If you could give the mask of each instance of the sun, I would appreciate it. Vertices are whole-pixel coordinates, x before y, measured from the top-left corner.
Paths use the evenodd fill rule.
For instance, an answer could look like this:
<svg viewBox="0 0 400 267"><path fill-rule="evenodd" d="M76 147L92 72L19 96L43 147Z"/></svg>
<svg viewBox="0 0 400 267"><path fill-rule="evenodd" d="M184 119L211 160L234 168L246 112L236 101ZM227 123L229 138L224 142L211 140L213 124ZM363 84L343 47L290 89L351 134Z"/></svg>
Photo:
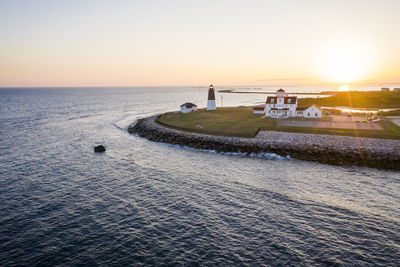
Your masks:
<svg viewBox="0 0 400 267"><path fill-rule="evenodd" d="M339 87L339 91L350 91L350 89L349 85L342 85Z"/></svg>
<svg viewBox="0 0 400 267"><path fill-rule="evenodd" d="M360 57L357 53L345 52L339 52L334 54L333 54L329 61L327 62L326 73L329 79L334 82L343 83L355 82L361 80L366 72L366 66L364 61L362 57Z"/></svg>
<svg viewBox="0 0 400 267"><path fill-rule="evenodd" d="M329 49L325 49L321 58L320 59L320 70L326 81L336 83L342 83L342 84L358 82L365 79L371 65L369 61L371 55L363 48L365 47L340 43L342 44L331 45Z"/></svg>

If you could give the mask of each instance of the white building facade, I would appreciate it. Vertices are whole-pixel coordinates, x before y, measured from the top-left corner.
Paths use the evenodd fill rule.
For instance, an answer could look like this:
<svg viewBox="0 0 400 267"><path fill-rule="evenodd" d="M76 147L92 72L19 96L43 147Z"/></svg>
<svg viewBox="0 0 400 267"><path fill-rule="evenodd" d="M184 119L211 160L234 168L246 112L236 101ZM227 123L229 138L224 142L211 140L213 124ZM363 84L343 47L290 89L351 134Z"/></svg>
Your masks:
<svg viewBox="0 0 400 267"><path fill-rule="evenodd" d="M192 111L197 110L197 105L196 105L192 103L187 102L187 103L181 105L180 108L180 112L183 113L188 113Z"/></svg>
<svg viewBox="0 0 400 267"><path fill-rule="evenodd" d="M279 118L283 118L294 117L296 113L297 103L297 97L288 97L284 90L280 88L277 92L276 96L271 96L267 97L265 108L265 116L268 117Z"/></svg>
<svg viewBox="0 0 400 267"><path fill-rule="evenodd" d="M298 102L296 96L288 96L283 89L279 89L276 94L276 96L271 96L267 97L266 103L264 108L263 113L265 117L278 118L288 118L292 117L309 118L322 118L322 109L315 105L305 108L297 107ZM254 114L260 114L260 107L256 107L252 109Z"/></svg>
<svg viewBox="0 0 400 267"><path fill-rule="evenodd" d="M322 116L322 109L314 104L313 105L304 110L302 116L304 118L321 118Z"/></svg>

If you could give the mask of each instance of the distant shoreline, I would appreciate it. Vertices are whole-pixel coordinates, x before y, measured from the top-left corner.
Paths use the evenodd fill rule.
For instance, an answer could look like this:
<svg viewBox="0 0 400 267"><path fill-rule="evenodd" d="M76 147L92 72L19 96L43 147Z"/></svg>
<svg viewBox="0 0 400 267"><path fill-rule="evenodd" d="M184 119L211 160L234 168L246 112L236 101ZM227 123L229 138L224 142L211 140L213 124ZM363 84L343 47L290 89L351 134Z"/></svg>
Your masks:
<svg viewBox="0 0 400 267"><path fill-rule="evenodd" d="M275 92L257 91L235 91L235 89L224 89L217 92L222 93L226 93L245 94L265 94L276 95L276 90ZM299 92L295 93L293 92L289 94L296 95L332 95L335 93L333 92L325 92L313 93Z"/></svg>
<svg viewBox="0 0 400 267"><path fill-rule="evenodd" d="M238 152L247 154L270 153L274 153L281 156L327 164L349 166L353 165L367 167L400 171L400 140L388 140L369 138L359 138L355 137L314 134L291 133L287 132L263 131L261 138L248 138L217 136L189 132L185 132L163 126L155 121L159 115L149 117L140 119L128 127L128 132L132 134L136 134L149 140L200 149L214 150L218 152Z"/></svg>
<svg viewBox="0 0 400 267"><path fill-rule="evenodd" d="M341 106L347 106L355 108L365 108L388 109L395 109L400 108L400 91L397 92L393 91L353 91L327 91L311 93L313 92L291 92L292 95L304 95L309 97L298 98L298 105L306 107L310 106L313 104L326 107ZM235 91L235 89L228 89L224 90L219 90L218 93L239 94L260 94L273 95L277 92L261 91ZM318 96L316 97L310 97L312 96ZM322 96L324 97L317 97Z"/></svg>

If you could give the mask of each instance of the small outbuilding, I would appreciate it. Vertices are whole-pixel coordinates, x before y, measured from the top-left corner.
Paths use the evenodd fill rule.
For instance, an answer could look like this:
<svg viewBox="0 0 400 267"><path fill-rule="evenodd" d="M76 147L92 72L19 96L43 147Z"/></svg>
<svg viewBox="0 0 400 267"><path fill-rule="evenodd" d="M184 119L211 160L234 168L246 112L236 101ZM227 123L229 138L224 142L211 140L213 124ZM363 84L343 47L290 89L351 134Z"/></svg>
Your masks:
<svg viewBox="0 0 400 267"><path fill-rule="evenodd" d="M303 115L304 118L321 118L322 116L322 109L318 106L314 104L313 105L304 110L302 115Z"/></svg>
<svg viewBox="0 0 400 267"><path fill-rule="evenodd" d="M188 102L183 104L180 106L180 109L181 113L188 113L192 111L197 110L197 105L196 105L192 103Z"/></svg>
<svg viewBox="0 0 400 267"><path fill-rule="evenodd" d="M260 115L264 115L265 111L265 107L263 106L254 106L253 109L253 114Z"/></svg>

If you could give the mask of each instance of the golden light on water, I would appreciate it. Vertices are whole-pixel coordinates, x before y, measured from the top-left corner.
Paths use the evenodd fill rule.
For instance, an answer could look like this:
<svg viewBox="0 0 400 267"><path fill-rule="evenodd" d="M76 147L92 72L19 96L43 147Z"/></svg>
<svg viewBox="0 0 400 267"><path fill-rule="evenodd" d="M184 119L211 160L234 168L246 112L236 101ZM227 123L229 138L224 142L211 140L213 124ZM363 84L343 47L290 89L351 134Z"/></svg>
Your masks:
<svg viewBox="0 0 400 267"><path fill-rule="evenodd" d="M339 91L350 91L350 89L349 85L342 85L339 87Z"/></svg>

